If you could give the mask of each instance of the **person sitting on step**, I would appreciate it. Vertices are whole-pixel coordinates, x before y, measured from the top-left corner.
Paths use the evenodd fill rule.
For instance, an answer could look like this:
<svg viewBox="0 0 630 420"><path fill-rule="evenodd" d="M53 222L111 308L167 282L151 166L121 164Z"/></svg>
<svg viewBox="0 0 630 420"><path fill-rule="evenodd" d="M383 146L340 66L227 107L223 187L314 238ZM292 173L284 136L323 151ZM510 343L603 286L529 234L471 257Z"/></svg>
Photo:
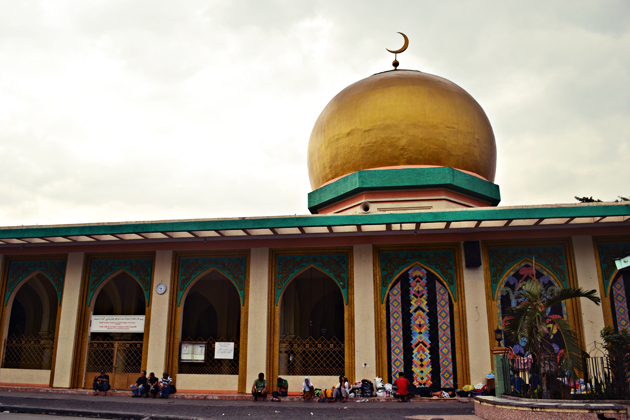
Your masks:
<svg viewBox="0 0 630 420"><path fill-rule="evenodd" d="M147 380L148 396L152 398L156 398L160 391L159 380L155 375L154 372L151 372L148 377Z"/></svg>
<svg viewBox="0 0 630 420"><path fill-rule="evenodd" d="M137 379L136 383L131 385L130 387L132 391L132 398L144 397L142 396L147 397L148 391L146 372L145 370L141 370L141 376Z"/></svg>
<svg viewBox="0 0 630 420"><path fill-rule="evenodd" d="M410 394L408 389L411 385L409 381L403 376L403 372L399 370L398 374L398 378L394 381L393 386L396 390L394 396L398 398L400 402L408 402L412 395Z"/></svg>
<svg viewBox="0 0 630 420"><path fill-rule="evenodd" d="M172 378L168 375L167 371L163 372L163 377L160 379L159 384L160 389L159 396L161 398L169 398L167 397L175 392L175 388L172 383Z"/></svg>
<svg viewBox="0 0 630 420"><path fill-rule="evenodd" d="M105 393L110 389L109 376L105 372L105 370L101 370L99 376L95 376L93 383L93 390L95 391L94 395L99 395L99 391Z"/></svg>
<svg viewBox="0 0 630 420"><path fill-rule="evenodd" d="M264 398L262 399L265 400L268 393L267 382L264 378L264 373L260 372L257 379L255 380L252 387L252 391L253 401L257 401L258 397Z"/></svg>
<svg viewBox="0 0 630 420"><path fill-rule="evenodd" d="M272 401L277 402L281 402L280 397L286 397L288 394L288 382L287 380L280 377L278 377L276 385L276 391L272 391L272 397L273 395Z"/></svg>

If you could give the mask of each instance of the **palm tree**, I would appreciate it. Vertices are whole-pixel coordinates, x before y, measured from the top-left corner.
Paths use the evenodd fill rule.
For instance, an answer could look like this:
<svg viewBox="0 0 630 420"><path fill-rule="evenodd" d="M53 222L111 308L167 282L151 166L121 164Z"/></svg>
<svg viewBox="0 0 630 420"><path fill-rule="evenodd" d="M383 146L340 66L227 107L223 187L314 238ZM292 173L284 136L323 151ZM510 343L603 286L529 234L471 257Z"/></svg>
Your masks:
<svg viewBox="0 0 630 420"><path fill-rule="evenodd" d="M558 315L548 315L554 305L573 299L586 298L599 306L601 299L596 296L596 290L585 291L581 288L555 288L547 290L535 279L530 279L520 285L515 296L517 306L509 307L504 317L504 324L506 332L512 341L516 343L525 342L524 349L534 355L540 364L541 371L551 373L557 369L555 354L551 340L556 334L560 334L565 344L565 355L564 366L568 372L574 373L582 352L577 337L567 321Z"/></svg>

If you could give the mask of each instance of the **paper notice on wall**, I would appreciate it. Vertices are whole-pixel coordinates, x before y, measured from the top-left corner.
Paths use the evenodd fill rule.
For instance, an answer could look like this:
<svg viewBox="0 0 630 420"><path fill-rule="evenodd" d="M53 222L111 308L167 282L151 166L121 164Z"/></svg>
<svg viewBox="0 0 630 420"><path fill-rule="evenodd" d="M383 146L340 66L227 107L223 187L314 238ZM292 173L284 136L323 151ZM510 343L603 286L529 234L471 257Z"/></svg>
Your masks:
<svg viewBox="0 0 630 420"><path fill-rule="evenodd" d="M92 315L91 330L92 333L144 333L145 315Z"/></svg>
<svg viewBox="0 0 630 420"><path fill-rule="evenodd" d="M215 342L215 352L214 359L234 359L234 342Z"/></svg>

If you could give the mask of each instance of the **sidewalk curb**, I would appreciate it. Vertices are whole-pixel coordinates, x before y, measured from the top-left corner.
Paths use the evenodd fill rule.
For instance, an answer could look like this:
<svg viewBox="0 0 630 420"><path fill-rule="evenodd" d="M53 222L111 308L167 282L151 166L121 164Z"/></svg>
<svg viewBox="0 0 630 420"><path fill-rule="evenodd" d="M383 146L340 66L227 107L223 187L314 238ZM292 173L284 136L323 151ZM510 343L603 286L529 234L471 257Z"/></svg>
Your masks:
<svg viewBox="0 0 630 420"><path fill-rule="evenodd" d="M29 414L50 415L73 417L93 418L114 419L154 420L203 420L202 418L196 417L175 416L153 415L148 416L139 414L135 414L124 412L98 411L86 410L77 410L53 408L47 408L11 405L2 405L0 408L0 415L4 412Z"/></svg>

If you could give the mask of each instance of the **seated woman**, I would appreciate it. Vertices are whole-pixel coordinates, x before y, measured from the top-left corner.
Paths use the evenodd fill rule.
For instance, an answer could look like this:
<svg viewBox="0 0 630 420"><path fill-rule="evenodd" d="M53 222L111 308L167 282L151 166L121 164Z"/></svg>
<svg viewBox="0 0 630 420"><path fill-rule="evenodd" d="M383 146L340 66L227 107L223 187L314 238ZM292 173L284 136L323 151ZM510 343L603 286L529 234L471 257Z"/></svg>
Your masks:
<svg viewBox="0 0 630 420"><path fill-rule="evenodd" d="M152 371L147 378L148 395L152 398L156 398L156 397L160 391L159 380L155 375Z"/></svg>
<svg viewBox="0 0 630 420"><path fill-rule="evenodd" d="M335 402L338 398L342 398L342 402L346 402L349 395L349 389L350 391L349 383L346 377L342 375L339 378L339 382L333 390L333 400L330 402Z"/></svg>
<svg viewBox="0 0 630 420"><path fill-rule="evenodd" d="M309 377L305 377L303 384L302 397L304 401L311 401L314 396L314 386L312 382L310 381Z"/></svg>

